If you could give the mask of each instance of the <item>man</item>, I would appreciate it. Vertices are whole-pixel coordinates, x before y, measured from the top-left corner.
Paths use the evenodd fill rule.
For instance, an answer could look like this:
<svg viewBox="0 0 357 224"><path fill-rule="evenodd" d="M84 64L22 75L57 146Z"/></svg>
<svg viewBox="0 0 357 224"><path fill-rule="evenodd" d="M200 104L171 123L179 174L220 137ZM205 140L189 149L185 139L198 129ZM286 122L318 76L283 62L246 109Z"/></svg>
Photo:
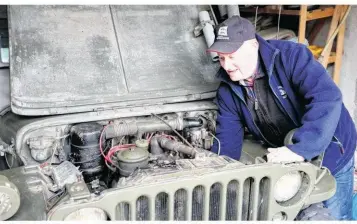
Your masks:
<svg viewBox="0 0 357 224"><path fill-rule="evenodd" d="M356 130L352 120L342 101L342 96L340 91L321 64L315 60L310 51L303 45L288 41L274 40L266 41L256 34L254 26L247 20L237 16L228 19L218 26L215 42L208 51L218 53L221 66L218 75L221 82L217 95L217 104L219 108L217 120L217 136L221 143L221 154L229 156L236 159L240 158L245 126L252 135L261 140L269 146L268 162L278 163L285 162L309 161L325 152L324 156L323 165L330 169L337 182L337 190L335 195L324 203L331 211L332 215L339 220L346 220L351 219L354 162L353 157L356 145ZM284 146L284 138L291 129L296 129L293 138L293 144ZM212 151L217 152L217 142L215 142Z"/></svg>

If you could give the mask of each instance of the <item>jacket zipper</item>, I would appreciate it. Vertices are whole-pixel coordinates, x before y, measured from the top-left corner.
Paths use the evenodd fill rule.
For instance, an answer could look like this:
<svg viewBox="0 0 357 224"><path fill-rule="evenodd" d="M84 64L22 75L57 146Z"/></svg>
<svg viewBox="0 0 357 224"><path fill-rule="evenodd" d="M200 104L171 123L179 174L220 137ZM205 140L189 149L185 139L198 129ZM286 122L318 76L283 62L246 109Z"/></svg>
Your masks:
<svg viewBox="0 0 357 224"><path fill-rule="evenodd" d="M255 84L253 87L253 92L256 105L257 105L255 109L256 113L259 114L263 115L262 118L266 124L270 131L277 135L279 135L279 130L275 130L276 126L275 128L270 125L271 120L270 120L266 117L269 117L267 113L266 114L266 109L263 105L259 106L259 103L257 95L258 91L255 88ZM259 116L257 114L259 121Z"/></svg>
<svg viewBox="0 0 357 224"><path fill-rule="evenodd" d="M256 112L259 108L259 106L257 98L255 96L255 110Z"/></svg>
<svg viewBox="0 0 357 224"><path fill-rule="evenodd" d="M238 95L239 99L240 97L241 99L245 105L246 107L247 109L248 107L249 115L250 115L253 122L253 123L258 131L259 133L265 141L269 144L274 147L278 147L274 144L273 144L267 140L263 134L261 132L253 118L253 117L249 109L247 104L240 96L236 91L234 88L232 88L236 95ZM256 99L255 104L255 108L256 108L260 107L258 106L258 102L256 98L255 101Z"/></svg>
<svg viewBox="0 0 357 224"><path fill-rule="evenodd" d="M277 99L284 110L285 114L287 114L289 117L297 127L299 126L291 116L286 110L283 104L280 99L277 95L270 83L270 79L269 81L269 85L272 91Z"/></svg>

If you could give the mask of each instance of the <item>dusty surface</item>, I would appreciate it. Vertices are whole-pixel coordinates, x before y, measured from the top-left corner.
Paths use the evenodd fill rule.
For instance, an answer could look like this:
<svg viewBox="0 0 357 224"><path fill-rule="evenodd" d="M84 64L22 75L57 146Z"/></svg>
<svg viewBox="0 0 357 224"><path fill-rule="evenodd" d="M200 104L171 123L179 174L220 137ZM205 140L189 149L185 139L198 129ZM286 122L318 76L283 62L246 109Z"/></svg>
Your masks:
<svg viewBox="0 0 357 224"><path fill-rule="evenodd" d="M214 91L217 86L214 79L218 64L213 64L205 51L206 45L203 37L193 38L193 30L198 22L199 9L195 6L10 6L9 11L10 30L11 74L12 102L16 107L14 111L23 114L25 108L43 108L58 107L58 114L63 107L73 107L87 105L82 110L92 110L105 103L156 98L161 98L167 96L183 96Z"/></svg>

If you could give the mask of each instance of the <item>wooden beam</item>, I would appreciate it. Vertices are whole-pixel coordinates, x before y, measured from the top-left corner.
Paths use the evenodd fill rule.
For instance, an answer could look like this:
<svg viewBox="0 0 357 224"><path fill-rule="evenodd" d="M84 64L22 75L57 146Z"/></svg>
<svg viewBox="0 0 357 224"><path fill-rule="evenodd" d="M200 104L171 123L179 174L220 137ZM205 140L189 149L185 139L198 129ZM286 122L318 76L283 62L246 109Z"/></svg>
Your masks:
<svg viewBox="0 0 357 224"><path fill-rule="evenodd" d="M345 29L346 25L346 21L342 23L341 27L337 36L336 55L336 57L334 67L333 79L336 84L338 84L340 80L340 73L342 62L343 51L344 43ZM342 20L343 17L347 11L348 6L344 6L341 14L340 20Z"/></svg>
<svg viewBox="0 0 357 224"><path fill-rule="evenodd" d="M334 8L330 7L329 8L321 9L317 9L310 12L308 12L307 17L307 21L314 20L318 19L325 18L333 16L334 10Z"/></svg>
<svg viewBox="0 0 357 224"><path fill-rule="evenodd" d="M325 41L328 41L331 37L336 28L337 28L339 20L340 20L342 8L344 6L338 5L336 5L334 12L334 14L331 22L329 31L327 36L327 40ZM328 61L331 51L333 43L333 40L328 46L324 46L326 47L325 55L322 55L323 58L322 59L321 63L325 69L327 67Z"/></svg>
<svg viewBox="0 0 357 224"><path fill-rule="evenodd" d="M328 8L317 9L310 11L307 12L307 21L311 20L324 18L333 16L334 11L334 7L326 7ZM265 14L279 14L279 8L272 8L267 6L264 8L260 8L258 9L258 13L260 14L264 13ZM300 15L300 10L282 10L281 13L281 15L285 15L298 16ZM246 12L255 13L256 8L246 8L248 9L243 8L239 10L242 12Z"/></svg>
<svg viewBox="0 0 357 224"><path fill-rule="evenodd" d="M329 64L335 63L336 59L336 55L332 54L331 54L329 58L328 63Z"/></svg>
<svg viewBox="0 0 357 224"><path fill-rule="evenodd" d="M299 27L298 42L300 43L304 43L305 39L306 30L306 26L307 10L307 5L301 5L300 8L300 12Z"/></svg>
<svg viewBox="0 0 357 224"><path fill-rule="evenodd" d="M300 11L299 13L299 10L282 10L281 13L283 15L297 15L295 16L299 15ZM270 14L279 14L279 9L272 9L266 8L268 9L263 10L263 13Z"/></svg>

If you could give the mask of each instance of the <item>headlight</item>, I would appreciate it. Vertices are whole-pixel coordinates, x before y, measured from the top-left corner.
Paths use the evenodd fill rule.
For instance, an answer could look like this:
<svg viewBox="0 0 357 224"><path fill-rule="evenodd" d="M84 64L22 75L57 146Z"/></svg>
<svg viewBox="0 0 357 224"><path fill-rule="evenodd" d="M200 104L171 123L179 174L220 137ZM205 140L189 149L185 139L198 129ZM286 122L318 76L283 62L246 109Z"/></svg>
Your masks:
<svg viewBox="0 0 357 224"><path fill-rule="evenodd" d="M286 214L282 212L279 212L277 213L273 216L272 221L283 221L287 220L287 218Z"/></svg>
<svg viewBox="0 0 357 224"><path fill-rule="evenodd" d="M107 216L104 210L103 210L99 208L83 208L81 209L80 209L67 215L64 221L71 221L90 220L103 220L103 221L107 220Z"/></svg>
<svg viewBox="0 0 357 224"><path fill-rule="evenodd" d="M274 197L277 202L283 202L287 201L295 196L299 190L301 186L302 182L302 177L299 171L293 171L281 177L276 183L274 189Z"/></svg>
<svg viewBox="0 0 357 224"><path fill-rule="evenodd" d="M20 194L17 188L13 183L9 181L7 177L0 175L0 220L6 220L12 217L18 210L20 206Z"/></svg>

